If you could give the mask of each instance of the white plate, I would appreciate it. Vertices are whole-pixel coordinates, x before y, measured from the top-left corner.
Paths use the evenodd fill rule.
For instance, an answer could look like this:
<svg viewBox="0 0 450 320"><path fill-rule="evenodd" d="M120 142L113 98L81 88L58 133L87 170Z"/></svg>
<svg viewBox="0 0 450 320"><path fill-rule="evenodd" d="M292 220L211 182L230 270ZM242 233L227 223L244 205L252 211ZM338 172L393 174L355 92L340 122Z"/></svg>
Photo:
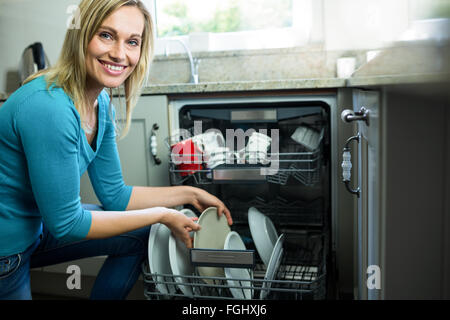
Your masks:
<svg viewBox="0 0 450 320"><path fill-rule="evenodd" d="M237 286L242 287L251 287L251 281L244 281L240 279L246 279L250 280L253 278L252 274L249 269L241 268L224 268L224 271L227 278L227 281L230 286L230 290L233 296L237 299L251 299L252 297L253 289L232 288ZM246 250L245 245L240 236L237 232L231 231L228 235L225 241L224 249L229 250ZM232 279L237 279L235 280L229 280Z"/></svg>
<svg viewBox="0 0 450 320"><path fill-rule="evenodd" d="M278 234L275 227L270 218L261 213L260 211L253 207L248 209L248 220L251 233L254 242L259 255L267 268L270 258L272 254L273 249L278 238Z"/></svg>
<svg viewBox="0 0 450 320"><path fill-rule="evenodd" d="M224 214L219 218L216 207L210 207L204 211L199 218L198 223L202 228L194 233L194 241L193 248L210 249L223 249L227 235L231 231L226 218ZM223 277L225 276L223 268L213 267L198 267L198 272L201 277ZM202 279L207 283L212 284L214 283L214 279Z"/></svg>
<svg viewBox="0 0 450 320"><path fill-rule="evenodd" d="M168 247L171 230L164 225L156 222L156 224L152 225L150 231L148 245L148 256L150 272L152 273L165 274L172 274L169 257ZM176 289L174 285L167 285L163 283L156 283L156 286L160 293L167 294L172 294L176 292ZM153 275L153 280L156 282L172 282L172 277L157 276Z"/></svg>
<svg viewBox="0 0 450 320"><path fill-rule="evenodd" d="M177 275L184 276L190 276L194 274L194 268L191 264L190 259L189 250L184 243L180 240L176 238L171 234L169 238L169 242L168 246L169 252L169 259L172 273L176 282L181 283L178 286L183 293L187 296L192 296L193 294L192 285L182 285L190 282L189 281L188 278L181 277L177 277ZM188 209L183 209L179 211L183 213L189 217L198 217L192 210ZM193 233L191 231L191 236Z"/></svg>
<svg viewBox="0 0 450 320"><path fill-rule="evenodd" d="M280 265L283 251L284 234L281 234L276 243L271 256L269 264L267 268L266 273L264 279L265 280L273 281ZM268 282L264 281L262 285L260 295L260 299L265 299L270 291L271 285L272 287L272 282Z"/></svg>

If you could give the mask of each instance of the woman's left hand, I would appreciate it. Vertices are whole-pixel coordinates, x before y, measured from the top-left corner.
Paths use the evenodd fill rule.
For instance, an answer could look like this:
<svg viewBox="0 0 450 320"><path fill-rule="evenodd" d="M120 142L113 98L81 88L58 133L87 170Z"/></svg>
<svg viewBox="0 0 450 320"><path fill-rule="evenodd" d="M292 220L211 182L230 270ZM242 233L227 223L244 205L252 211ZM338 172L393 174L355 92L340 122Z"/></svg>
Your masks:
<svg viewBox="0 0 450 320"><path fill-rule="evenodd" d="M229 210L222 201L218 199L218 198L202 189L194 187L194 195L193 199L191 203L196 209L202 212L209 207L216 207L218 212L219 218L224 213L230 226L233 223L230 211Z"/></svg>

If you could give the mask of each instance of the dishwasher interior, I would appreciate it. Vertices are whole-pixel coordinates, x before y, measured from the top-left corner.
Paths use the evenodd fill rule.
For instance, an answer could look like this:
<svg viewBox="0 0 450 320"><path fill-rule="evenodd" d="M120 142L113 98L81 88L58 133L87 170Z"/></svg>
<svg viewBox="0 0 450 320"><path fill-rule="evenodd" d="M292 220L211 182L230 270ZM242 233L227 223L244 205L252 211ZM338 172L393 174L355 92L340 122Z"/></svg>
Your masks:
<svg viewBox="0 0 450 320"><path fill-rule="evenodd" d="M145 296L149 299L174 299L178 298L209 299L233 299L241 297L253 299L327 299L333 295L333 269L331 243L332 224L331 219L331 170L330 157L331 147L330 106L322 101L305 101L252 102L238 103L191 104L180 107L176 112L175 126L183 130L172 132L167 140L166 149L169 160L170 181L172 185L187 185L199 187L218 197L231 211L233 222L231 229L239 234L246 247L254 256L254 264L246 266L251 275L251 279L219 277L207 279L199 275L197 266L193 274L185 275L155 273L144 266ZM196 170L184 170L170 152L174 145L187 137L209 131L220 132L226 139L226 145L231 151L231 159L210 169L203 158ZM260 258L249 226L248 213L251 206L273 221L278 236L284 234L284 240L278 264L269 268ZM251 151L247 148L252 132L261 132L271 137L271 144L265 151L264 158L252 158ZM177 287L181 279L190 288L188 295ZM218 264L219 268L227 264Z"/></svg>

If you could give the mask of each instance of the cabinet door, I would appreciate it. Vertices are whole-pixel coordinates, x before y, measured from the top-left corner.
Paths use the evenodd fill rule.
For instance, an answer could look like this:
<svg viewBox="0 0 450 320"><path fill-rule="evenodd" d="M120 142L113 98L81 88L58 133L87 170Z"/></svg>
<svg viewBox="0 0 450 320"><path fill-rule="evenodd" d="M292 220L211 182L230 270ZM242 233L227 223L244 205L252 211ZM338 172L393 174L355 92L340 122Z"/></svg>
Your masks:
<svg viewBox="0 0 450 320"><path fill-rule="evenodd" d="M169 175L167 151L165 140L168 136L167 96L141 96L133 112L131 127L126 137L117 142L121 163L122 171L125 183L132 186L169 186ZM89 203L100 204L92 188L87 172L81 177L81 198L83 203ZM155 133L157 145L157 155L161 161L160 165L156 163L151 153L151 139L152 131ZM156 130L152 130L155 123L159 128ZM116 105L119 103L112 101Z"/></svg>
<svg viewBox="0 0 450 320"><path fill-rule="evenodd" d="M449 197L450 193L449 154L450 140L449 83L442 84L442 89L437 83L426 84L383 87L382 122L382 180L382 215L385 243L383 253L384 266L382 270L384 281L382 289L384 299L449 299L450 287L450 207Z"/></svg>

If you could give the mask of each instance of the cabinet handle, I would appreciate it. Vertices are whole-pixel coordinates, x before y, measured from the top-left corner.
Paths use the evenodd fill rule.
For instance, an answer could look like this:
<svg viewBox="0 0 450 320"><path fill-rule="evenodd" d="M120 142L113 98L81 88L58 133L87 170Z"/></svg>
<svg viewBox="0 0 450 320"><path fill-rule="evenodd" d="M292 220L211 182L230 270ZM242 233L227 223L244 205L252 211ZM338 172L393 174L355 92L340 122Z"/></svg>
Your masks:
<svg viewBox="0 0 450 320"><path fill-rule="evenodd" d="M347 141L344 148L343 149L343 161L341 167L342 165L343 173L343 181L348 191L353 194L356 194L359 199L360 193L360 188L354 189L350 188L351 172L352 165L351 158L351 154L349 144L353 141L360 142L360 133L358 132L357 136L350 137Z"/></svg>
<svg viewBox="0 0 450 320"><path fill-rule="evenodd" d="M159 128L158 124L156 123L154 124L153 124L150 137L150 145L151 153L156 165L160 165L161 164L161 160L158 158L157 153L157 143L156 132Z"/></svg>
<svg viewBox="0 0 450 320"><path fill-rule="evenodd" d="M364 121L368 126L369 124L369 110L364 107L360 107L360 111L354 112L353 110L347 109L343 110L341 114L341 118L344 122L348 123L354 121Z"/></svg>

